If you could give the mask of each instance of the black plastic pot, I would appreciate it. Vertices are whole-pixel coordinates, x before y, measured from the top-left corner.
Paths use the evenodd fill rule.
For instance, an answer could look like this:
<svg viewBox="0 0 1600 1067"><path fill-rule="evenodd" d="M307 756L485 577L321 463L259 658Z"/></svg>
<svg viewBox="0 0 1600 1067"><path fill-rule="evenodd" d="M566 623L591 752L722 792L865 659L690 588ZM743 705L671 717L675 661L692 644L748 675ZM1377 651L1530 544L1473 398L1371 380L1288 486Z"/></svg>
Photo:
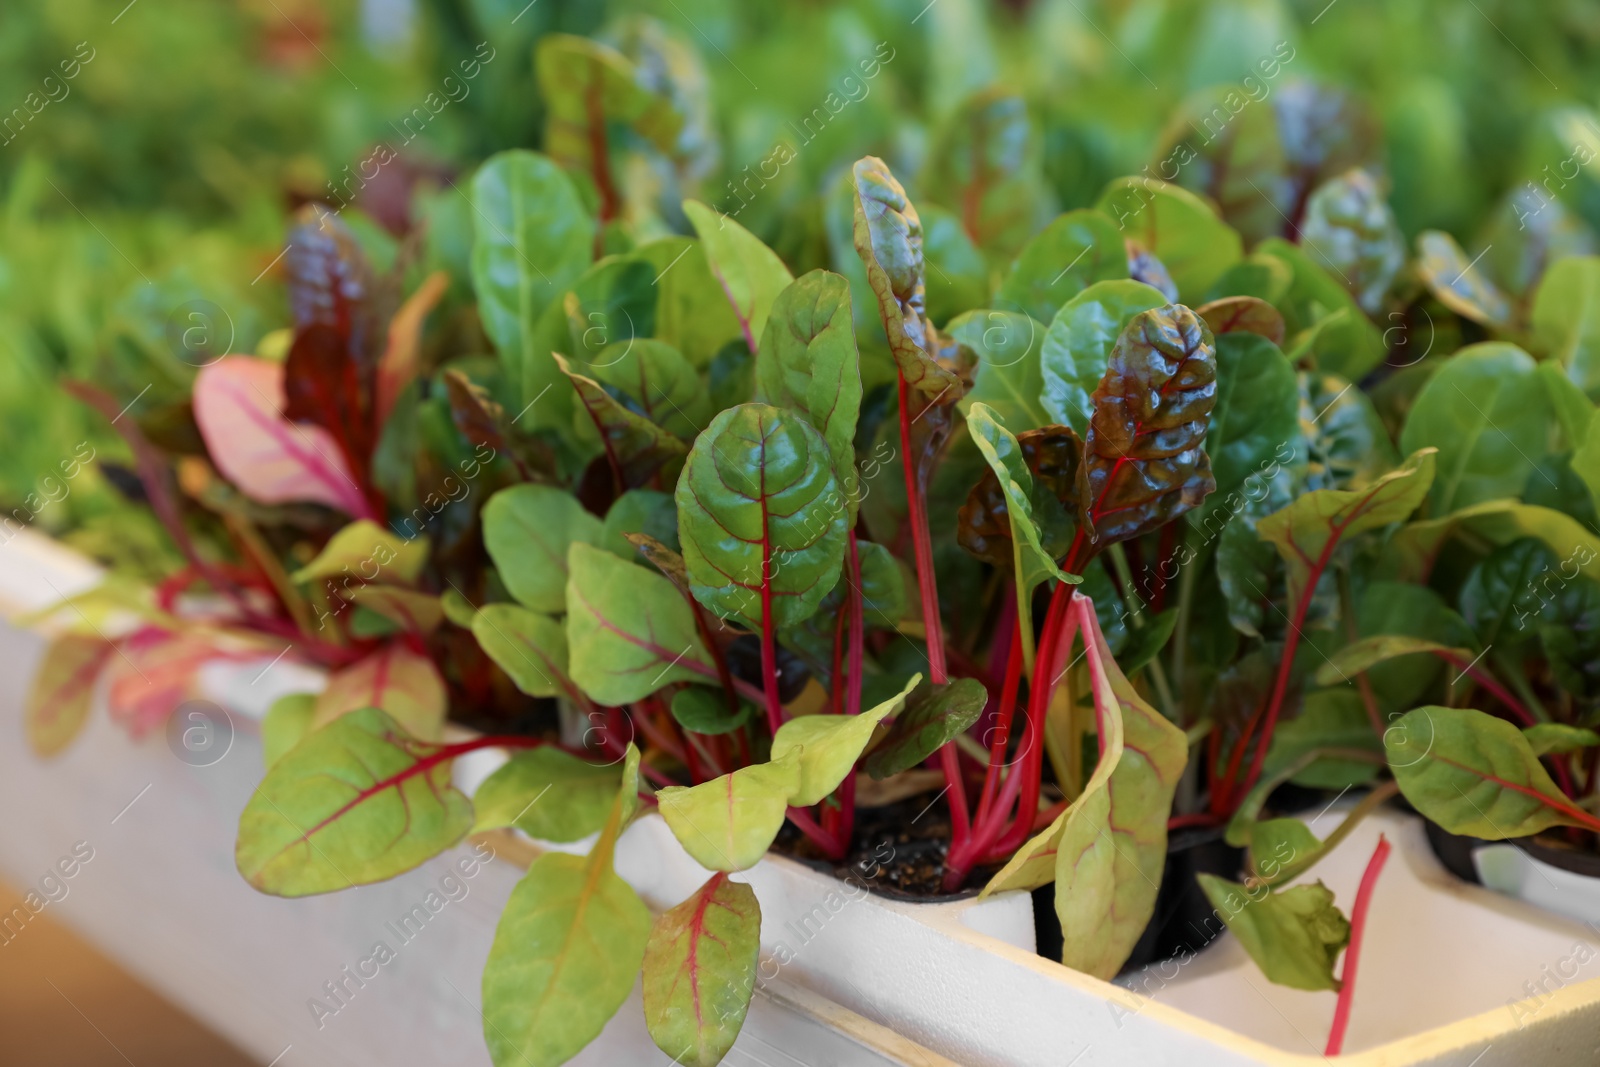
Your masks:
<svg viewBox="0 0 1600 1067"><path fill-rule="evenodd" d="M1550 846L1531 838L1510 839L1500 842L1449 833L1430 820L1424 819L1424 825L1428 841L1437 858L1452 874L1472 884L1481 884L1472 855L1480 848L1493 844L1511 844L1539 861L1582 876L1600 878L1600 854Z"/></svg>
<svg viewBox="0 0 1600 1067"><path fill-rule="evenodd" d="M1153 916L1123 968L1123 974L1151 964L1199 952L1219 936L1225 928L1197 881L1196 874L1204 873L1237 880L1243 867L1243 850L1226 844L1223 827L1182 829L1169 837L1167 858ZM1054 883L1032 891L1038 951L1041 956L1060 960L1064 938L1054 904Z"/></svg>

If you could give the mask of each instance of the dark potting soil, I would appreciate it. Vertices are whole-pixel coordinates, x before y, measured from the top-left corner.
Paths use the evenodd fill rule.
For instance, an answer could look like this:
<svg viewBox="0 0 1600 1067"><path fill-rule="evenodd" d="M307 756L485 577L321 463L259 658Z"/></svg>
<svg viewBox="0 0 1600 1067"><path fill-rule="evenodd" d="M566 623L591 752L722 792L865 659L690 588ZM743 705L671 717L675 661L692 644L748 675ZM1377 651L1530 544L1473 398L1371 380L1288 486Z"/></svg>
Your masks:
<svg viewBox="0 0 1600 1067"><path fill-rule="evenodd" d="M781 853L838 878L865 886L868 891L894 899L929 902L963 899L976 895L996 868L978 869L968 876L966 888L954 893L944 893L941 886L951 830L949 815L943 807L934 803L939 793L930 792L879 807L856 810L855 831L849 852L842 863L825 859L813 843L787 822L774 846Z"/></svg>

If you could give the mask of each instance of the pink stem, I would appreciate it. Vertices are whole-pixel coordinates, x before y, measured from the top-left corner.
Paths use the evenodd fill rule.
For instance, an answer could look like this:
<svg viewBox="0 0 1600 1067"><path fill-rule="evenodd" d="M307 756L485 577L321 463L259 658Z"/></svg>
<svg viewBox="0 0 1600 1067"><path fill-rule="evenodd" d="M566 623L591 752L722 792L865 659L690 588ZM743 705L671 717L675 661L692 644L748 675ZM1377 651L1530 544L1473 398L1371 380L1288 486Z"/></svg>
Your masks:
<svg viewBox="0 0 1600 1067"><path fill-rule="evenodd" d="M1390 844L1382 834L1362 876L1351 918L1351 933L1341 975L1341 982L1335 1014L1324 1055L1333 1056L1341 1053L1352 1004L1360 952L1368 912L1374 888L1390 851Z"/></svg>

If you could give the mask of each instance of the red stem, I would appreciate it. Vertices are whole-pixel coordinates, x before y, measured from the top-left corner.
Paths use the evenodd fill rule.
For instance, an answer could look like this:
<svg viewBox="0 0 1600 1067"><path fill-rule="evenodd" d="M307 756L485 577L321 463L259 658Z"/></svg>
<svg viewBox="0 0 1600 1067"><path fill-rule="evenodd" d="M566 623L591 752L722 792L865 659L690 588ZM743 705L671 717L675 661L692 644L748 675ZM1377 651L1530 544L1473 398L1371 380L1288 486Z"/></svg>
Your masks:
<svg viewBox="0 0 1600 1067"><path fill-rule="evenodd" d="M945 659L945 652L931 544L922 487L916 473L916 465L911 446L911 419L909 411L909 387L902 373L898 374L901 456L907 497L908 521L912 534L916 569L922 603L930 680L933 685L944 685L948 680Z"/></svg>
<svg viewBox="0 0 1600 1067"><path fill-rule="evenodd" d="M1023 650L1020 636L1018 619L1014 614L1011 619L1012 634L996 718L991 728L994 732L987 769L977 811L976 822L980 827L988 822L999 781L999 773L1003 766L1019 688L1023 664Z"/></svg>
<svg viewBox="0 0 1600 1067"><path fill-rule="evenodd" d="M811 840L827 855L832 855L840 851L837 840L813 820L806 808L790 807L787 810L787 818L807 837Z"/></svg>
<svg viewBox="0 0 1600 1067"><path fill-rule="evenodd" d="M1363 874L1351 916L1351 934L1341 974L1341 984L1335 1013L1324 1056L1333 1056L1341 1053L1353 998L1360 952L1368 911L1375 886L1390 851L1390 844L1382 834Z"/></svg>

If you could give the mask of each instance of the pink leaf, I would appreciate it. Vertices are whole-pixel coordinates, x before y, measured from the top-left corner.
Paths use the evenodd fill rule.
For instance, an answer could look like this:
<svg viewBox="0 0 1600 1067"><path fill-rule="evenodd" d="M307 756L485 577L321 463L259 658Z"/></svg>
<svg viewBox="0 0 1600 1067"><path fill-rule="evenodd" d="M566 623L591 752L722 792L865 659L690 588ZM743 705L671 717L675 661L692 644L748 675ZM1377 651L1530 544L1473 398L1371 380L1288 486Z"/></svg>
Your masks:
<svg viewBox="0 0 1600 1067"><path fill-rule="evenodd" d="M318 696L312 729L319 728L347 713L366 707L376 707L385 711L413 736L427 740L437 740L441 731L447 705L445 684L433 662L401 642L393 642L331 676L327 688Z"/></svg>
<svg viewBox="0 0 1600 1067"><path fill-rule="evenodd" d="M230 657L215 646L211 637L196 633L177 633L154 627L144 627L119 643L118 654L110 657L108 701L112 718L123 725L137 738L161 726L179 705L197 697L196 677L201 666L210 661Z"/></svg>
<svg viewBox="0 0 1600 1067"><path fill-rule="evenodd" d="M387 345L378 368L376 425L380 430L387 420L400 393L417 374L423 321L449 288L449 277L446 272L436 271L428 277L413 295L407 299L394 316L389 327Z"/></svg>
<svg viewBox="0 0 1600 1067"><path fill-rule="evenodd" d="M322 427L292 423L284 418L284 365L248 356L229 356L202 369L195 382L193 400L195 418L213 460L224 475L249 497L263 503L308 501L326 504L357 517L374 518L333 437Z"/></svg>

